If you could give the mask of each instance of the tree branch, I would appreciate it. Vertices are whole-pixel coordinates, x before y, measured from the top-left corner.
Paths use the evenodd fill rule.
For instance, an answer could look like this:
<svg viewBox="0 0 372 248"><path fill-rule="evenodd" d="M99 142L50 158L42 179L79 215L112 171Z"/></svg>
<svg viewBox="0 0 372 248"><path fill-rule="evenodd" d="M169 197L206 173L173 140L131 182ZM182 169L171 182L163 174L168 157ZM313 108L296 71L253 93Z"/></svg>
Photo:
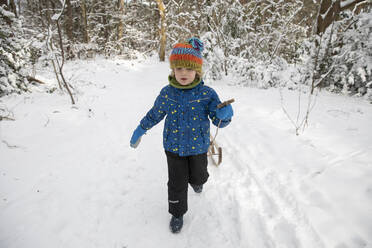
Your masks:
<svg viewBox="0 0 372 248"><path fill-rule="evenodd" d="M357 0L353 1L350 2L345 1L343 1L347 3L345 5L343 5L341 1L341 8L340 10L342 11L346 9L352 8L353 6L363 2L367 3L367 0Z"/></svg>

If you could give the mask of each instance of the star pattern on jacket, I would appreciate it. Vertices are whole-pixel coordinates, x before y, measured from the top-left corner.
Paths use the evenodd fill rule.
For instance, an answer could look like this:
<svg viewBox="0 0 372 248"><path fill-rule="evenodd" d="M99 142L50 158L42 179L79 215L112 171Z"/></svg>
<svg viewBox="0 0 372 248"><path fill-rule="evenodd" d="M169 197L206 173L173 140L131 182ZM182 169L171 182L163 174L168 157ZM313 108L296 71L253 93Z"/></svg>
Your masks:
<svg viewBox="0 0 372 248"><path fill-rule="evenodd" d="M216 92L211 88L207 86L202 81L197 86L191 89L179 89L169 85L165 86L157 97L153 106L141 121L142 128L148 130L160 122L166 116L164 125L163 136L163 145L165 150L178 154L180 156L187 156L207 153L210 142L210 119L215 126L222 128L228 125L232 120L221 120L216 117L216 106L221 102Z"/></svg>

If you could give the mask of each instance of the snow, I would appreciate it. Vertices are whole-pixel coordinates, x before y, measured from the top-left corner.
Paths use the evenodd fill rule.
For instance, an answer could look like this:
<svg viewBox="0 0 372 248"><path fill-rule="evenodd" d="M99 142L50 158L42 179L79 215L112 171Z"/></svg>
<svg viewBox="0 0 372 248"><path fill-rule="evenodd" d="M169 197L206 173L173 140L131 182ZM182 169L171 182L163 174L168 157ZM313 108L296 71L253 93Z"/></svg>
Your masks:
<svg viewBox="0 0 372 248"><path fill-rule="evenodd" d="M68 62L65 66L66 76L76 88L77 106L71 106L67 94L47 94L40 88L26 95L12 95L0 99L0 109L10 110L15 121L0 121L0 247L61 247L65 248L86 247L202 247L351 248L372 247L372 135L370 128L372 121L372 105L361 99L320 92L310 116L309 125L301 135L296 136L293 126L283 112L278 89L261 90L247 87L228 86L222 81L206 83L215 89L223 100L235 98L233 123L218 132L217 141L223 148L223 162L219 167L209 166L210 178L200 196L189 190L189 210L184 219L184 228L180 234L171 234L168 228L170 217L167 211L167 168L162 143L163 121L145 135L137 149L129 148L129 142L132 132L153 103L160 90L167 83L168 63L161 63L153 59L132 61L96 59L97 60ZM296 116L299 92L283 90L284 105L289 114ZM38 78L55 85L52 72L39 70Z"/></svg>
<svg viewBox="0 0 372 248"><path fill-rule="evenodd" d="M353 0L343 0L342 2L341 0L340 7L343 8L344 8L344 7L349 5L357 1Z"/></svg>

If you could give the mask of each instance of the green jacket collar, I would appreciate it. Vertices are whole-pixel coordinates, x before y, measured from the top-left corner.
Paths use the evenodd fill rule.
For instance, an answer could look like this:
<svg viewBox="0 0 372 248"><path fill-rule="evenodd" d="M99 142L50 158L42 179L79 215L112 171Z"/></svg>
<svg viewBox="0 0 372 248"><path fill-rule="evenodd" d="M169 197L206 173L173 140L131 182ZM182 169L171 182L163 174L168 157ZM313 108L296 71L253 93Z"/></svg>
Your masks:
<svg viewBox="0 0 372 248"><path fill-rule="evenodd" d="M176 88L181 89L190 89L196 87L201 81L201 79L199 78L195 78L195 80L190 84L186 85L182 85L179 83L178 82L173 76L169 75L168 80L170 85Z"/></svg>

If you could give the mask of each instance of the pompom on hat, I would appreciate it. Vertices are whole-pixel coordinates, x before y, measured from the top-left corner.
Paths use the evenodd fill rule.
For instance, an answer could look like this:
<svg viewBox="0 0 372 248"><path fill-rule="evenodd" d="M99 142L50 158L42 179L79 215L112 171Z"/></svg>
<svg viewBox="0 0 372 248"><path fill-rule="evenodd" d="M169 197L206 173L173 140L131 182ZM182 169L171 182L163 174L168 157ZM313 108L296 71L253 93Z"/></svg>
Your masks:
<svg viewBox="0 0 372 248"><path fill-rule="evenodd" d="M188 39L187 43L177 43L173 48L169 59L170 61L170 69L181 68L187 68L197 71L195 72L202 73L202 67L203 61L201 53L204 47L202 41L195 37Z"/></svg>

